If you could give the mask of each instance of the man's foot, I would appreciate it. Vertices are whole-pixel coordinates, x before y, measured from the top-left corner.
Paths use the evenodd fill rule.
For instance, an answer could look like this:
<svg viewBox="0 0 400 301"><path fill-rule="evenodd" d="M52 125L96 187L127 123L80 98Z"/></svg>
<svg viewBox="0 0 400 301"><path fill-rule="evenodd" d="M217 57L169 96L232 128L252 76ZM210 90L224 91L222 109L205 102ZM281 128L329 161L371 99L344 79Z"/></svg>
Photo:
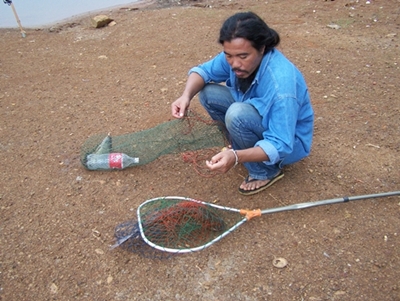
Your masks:
<svg viewBox="0 0 400 301"><path fill-rule="evenodd" d="M243 195L252 195L262 191L267 188L269 187L279 180L283 178L284 174L280 171L276 176L271 179L261 180L253 179L249 177L246 177L242 184L241 184L239 188L239 192Z"/></svg>

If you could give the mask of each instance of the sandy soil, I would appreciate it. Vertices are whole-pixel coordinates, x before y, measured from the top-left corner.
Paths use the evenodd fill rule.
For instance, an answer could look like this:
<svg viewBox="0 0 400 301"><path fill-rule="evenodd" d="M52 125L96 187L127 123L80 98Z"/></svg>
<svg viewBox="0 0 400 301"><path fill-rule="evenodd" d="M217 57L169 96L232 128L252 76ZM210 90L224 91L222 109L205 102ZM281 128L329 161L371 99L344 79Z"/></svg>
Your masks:
<svg viewBox="0 0 400 301"><path fill-rule="evenodd" d="M341 300L400 300L400 197L379 198L273 214L252 220L216 244L202 251L165 260L148 259L121 249L109 250L114 241L114 226L135 216L135 209L147 199L165 195L186 196L237 208L269 208L303 202L400 190L400 121L399 50L400 4L399 0L369 1L362 0L326 1L271 0L267 1L161 1L104 12L117 21L115 26L98 29L90 28L90 16L47 28L27 30L27 38L22 38L18 30L0 29L0 149L2 156L0 201L1 219L0 300ZM85 171L79 160L81 146L90 135L107 132L118 135L153 127L170 119L170 104L181 94L189 68L206 60L222 49L216 42L221 22L230 15L240 10L251 10L262 16L283 37L279 49L300 68L307 79L316 115L314 144L311 156L285 170L285 178L264 192L250 197L239 196L237 189L246 173L242 166L214 178L201 177L178 155L164 156L147 165L116 172ZM283 270L272 266L275 257L284 257L288 264ZM201 113L200 105L195 101L193 107Z"/></svg>

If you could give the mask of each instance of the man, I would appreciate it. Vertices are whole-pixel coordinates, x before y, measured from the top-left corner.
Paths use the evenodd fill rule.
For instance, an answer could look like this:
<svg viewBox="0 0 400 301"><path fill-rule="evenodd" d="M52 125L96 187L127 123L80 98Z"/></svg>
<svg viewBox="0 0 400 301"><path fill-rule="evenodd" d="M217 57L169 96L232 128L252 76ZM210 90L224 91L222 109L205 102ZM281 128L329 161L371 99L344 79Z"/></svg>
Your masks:
<svg viewBox="0 0 400 301"><path fill-rule="evenodd" d="M223 51L211 60L190 70L188 79L183 94L171 104L172 115L177 118L183 118L193 97L200 91L199 98L201 103L213 119L224 123L229 133L233 148L221 151L205 163L209 169L225 173L238 163L243 163L249 174L239 187L239 192L244 195L251 195L264 190L283 177L282 169L284 165L296 162L309 155L312 141L314 116L306 83L301 73L284 55L275 48L281 42L278 33L272 29L258 16L251 12L242 12L232 16L225 21L220 31L219 43L223 46ZM225 81L225 85L219 84Z"/></svg>

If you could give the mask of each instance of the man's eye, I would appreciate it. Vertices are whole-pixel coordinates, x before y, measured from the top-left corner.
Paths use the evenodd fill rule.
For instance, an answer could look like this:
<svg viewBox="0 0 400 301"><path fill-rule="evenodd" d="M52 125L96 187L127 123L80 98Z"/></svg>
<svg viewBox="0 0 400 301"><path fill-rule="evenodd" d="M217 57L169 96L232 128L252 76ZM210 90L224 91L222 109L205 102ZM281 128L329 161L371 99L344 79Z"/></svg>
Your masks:
<svg viewBox="0 0 400 301"><path fill-rule="evenodd" d="M238 57L240 57L240 59L246 59L247 57L247 55L242 55Z"/></svg>

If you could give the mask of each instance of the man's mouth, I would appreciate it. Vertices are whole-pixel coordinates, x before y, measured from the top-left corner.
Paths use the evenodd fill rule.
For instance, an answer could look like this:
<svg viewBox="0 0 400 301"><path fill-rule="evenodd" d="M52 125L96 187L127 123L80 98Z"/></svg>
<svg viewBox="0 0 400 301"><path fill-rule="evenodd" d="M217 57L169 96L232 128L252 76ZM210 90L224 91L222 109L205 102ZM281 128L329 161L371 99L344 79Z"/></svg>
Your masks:
<svg viewBox="0 0 400 301"><path fill-rule="evenodd" d="M247 71L238 69L233 69L234 73L235 71L236 76L241 77L247 74Z"/></svg>

